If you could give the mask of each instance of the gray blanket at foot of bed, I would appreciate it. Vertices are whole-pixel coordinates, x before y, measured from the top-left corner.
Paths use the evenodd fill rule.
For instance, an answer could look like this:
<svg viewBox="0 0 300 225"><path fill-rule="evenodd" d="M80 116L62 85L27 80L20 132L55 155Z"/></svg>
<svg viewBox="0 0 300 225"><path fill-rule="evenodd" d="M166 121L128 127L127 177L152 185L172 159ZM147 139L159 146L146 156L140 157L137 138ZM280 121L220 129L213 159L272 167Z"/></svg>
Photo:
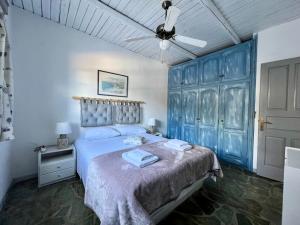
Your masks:
<svg viewBox="0 0 300 225"><path fill-rule="evenodd" d="M85 204L93 210L101 220L101 225L152 225L150 214L163 205L177 197L183 189L192 184L209 173L218 176L222 176L222 172L215 154L210 150L206 148L195 146L192 150L185 152L181 152L164 147L163 142L139 146L138 148L159 156L160 160L153 164L144 168L139 168L132 165L121 158L122 153L131 149L124 150L103 155L94 158L89 166L85 190Z"/></svg>

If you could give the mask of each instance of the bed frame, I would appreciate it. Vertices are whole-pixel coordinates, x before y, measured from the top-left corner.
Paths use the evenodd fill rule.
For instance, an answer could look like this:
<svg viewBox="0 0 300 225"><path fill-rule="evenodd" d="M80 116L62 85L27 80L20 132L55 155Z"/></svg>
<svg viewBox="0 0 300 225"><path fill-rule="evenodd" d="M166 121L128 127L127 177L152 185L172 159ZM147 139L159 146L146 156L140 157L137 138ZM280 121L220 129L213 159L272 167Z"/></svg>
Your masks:
<svg viewBox="0 0 300 225"><path fill-rule="evenodd" d="M151 218L155 224L157 224L166 217L177 207L186 200L190 197L203 186L204 181L210 176L207 174L202 178L197 181L193 184L184 189L180 194L175 200L171 201L164 205L159 208L150 215Z"/></svg>

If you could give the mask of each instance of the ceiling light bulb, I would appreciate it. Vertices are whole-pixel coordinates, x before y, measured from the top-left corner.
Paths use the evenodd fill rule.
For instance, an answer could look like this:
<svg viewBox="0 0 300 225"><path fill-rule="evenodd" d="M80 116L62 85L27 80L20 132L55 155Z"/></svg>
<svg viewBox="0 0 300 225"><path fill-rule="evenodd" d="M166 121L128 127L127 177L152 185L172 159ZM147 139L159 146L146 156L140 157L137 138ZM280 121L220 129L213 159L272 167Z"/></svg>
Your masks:
<svg viewBox="0 0 300 225"><path fill-rule="evenodd" d="M170 42L167 40L161 40L159 44L161 49L164 50L168 49L169 45L170 47Z"/></svg>

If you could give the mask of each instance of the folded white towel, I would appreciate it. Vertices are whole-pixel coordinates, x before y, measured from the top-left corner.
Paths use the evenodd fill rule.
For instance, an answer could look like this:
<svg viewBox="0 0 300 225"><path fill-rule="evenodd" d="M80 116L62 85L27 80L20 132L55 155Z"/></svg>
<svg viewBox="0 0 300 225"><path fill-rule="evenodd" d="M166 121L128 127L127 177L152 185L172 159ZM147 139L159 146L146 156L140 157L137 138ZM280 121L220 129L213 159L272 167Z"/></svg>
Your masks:
<svg viewBox="0 0 300 225"><path fill-rule="evenodd" d="M123 143L130 145L141 145L145 142L145 138L140 136L128 136L127 138L123 140Z"/></svg>
<svg viewBox="0 0 300 225"><path fill-rule="evenodd" d="M122 158L128 162L138 167L142 168L152 164L158 161L159 159L159 157L154 155L151 155L153 156L142 161L139 161L132 159L130 155L129 156L129 152L126 152L122 154Z"/></svg>
<svg viewBox="0 0 300 225"><path fill-rule="evenodd" d="M142 161L147 160L153 157L154 155L146 151L139 149L136 149L123 153L124 154L128 157L135 161L140 162L144 162Z"/></svg>
<svg viewBox="0 0 300 225"><path fill-rule="evenodd" d="M187 145L183 145L179 147L168 142L167 142L163 144L165 145L164 146L168 148L174 149L180 151L187 151L191 149L192 149L192 145L186 144Z"/></svg>
<svg viewBox="0 0 300 225"><path fill-rule="evenodd" d="M178 147L180 147L184 145L188 145L190 143L181 140L175 139L171 139L173 140L169 140L168 143Z"/></svg>

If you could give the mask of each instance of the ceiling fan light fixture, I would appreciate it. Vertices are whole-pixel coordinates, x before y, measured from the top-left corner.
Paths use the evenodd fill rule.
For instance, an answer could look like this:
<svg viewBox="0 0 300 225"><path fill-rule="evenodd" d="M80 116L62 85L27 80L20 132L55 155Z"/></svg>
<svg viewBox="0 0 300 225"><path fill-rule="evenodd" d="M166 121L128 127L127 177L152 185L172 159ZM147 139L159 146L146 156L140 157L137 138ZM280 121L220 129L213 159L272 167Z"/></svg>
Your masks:
<svg viewBox="0 0 300 225"><path fill-rule="evenodd" d="M169 48L170 44L171 43L167 40L160 40L159 45L162 50L165 50Z"/></svg>

